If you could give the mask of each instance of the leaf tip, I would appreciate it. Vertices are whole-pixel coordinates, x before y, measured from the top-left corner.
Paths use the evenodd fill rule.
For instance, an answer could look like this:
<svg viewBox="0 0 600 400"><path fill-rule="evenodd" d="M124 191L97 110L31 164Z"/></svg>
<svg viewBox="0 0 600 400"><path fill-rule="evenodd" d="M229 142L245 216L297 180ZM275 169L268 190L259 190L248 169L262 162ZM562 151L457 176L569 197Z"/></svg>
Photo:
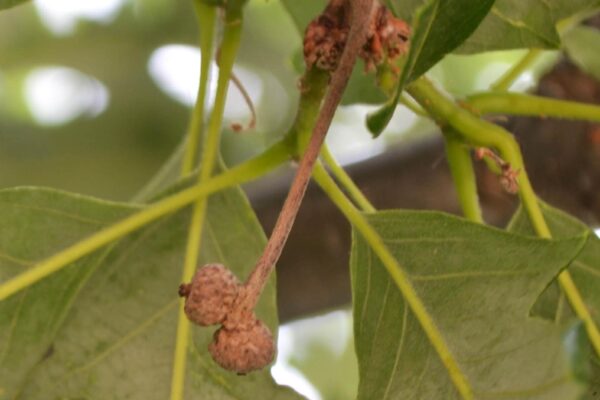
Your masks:
<svg viewBox="0 0 600 400"><path fill-rule="evenodd" d="M386 103L386 104L377 110L373 112L368 114L366 118L366 125L368 129L374 138L378 137L388 125L394 113L395 109L395 104Z"/></svg>

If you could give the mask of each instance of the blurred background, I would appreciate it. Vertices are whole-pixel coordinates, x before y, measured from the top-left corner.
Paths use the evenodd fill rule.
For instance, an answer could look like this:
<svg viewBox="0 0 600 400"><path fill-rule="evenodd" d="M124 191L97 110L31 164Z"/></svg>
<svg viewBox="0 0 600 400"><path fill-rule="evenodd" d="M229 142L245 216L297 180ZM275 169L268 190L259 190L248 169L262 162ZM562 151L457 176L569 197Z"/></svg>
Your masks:
<svg viewBox="0 0 600 400"><path fill-rule="evenodd" d="M113 200L130 200L167 160L182 139L197 89L200 53L197 47L197 26L190 1L145 0L38 0L0 13L0 188L29 185L47 186ZM312 399L344 399L353 397L357 375L352 345L348 268L349 226L317 189L311 188L278 269L280 314L284 321L298 320L281 326L278 364L272 370L277 379L292 384ZM371 84L374 76L364 76L359 65L344 105L337 114L328 139L330 147L378 208L431 208L459 212L444 156L444 151L434 124L399 106L390 127L374 141L364 126L365 114L375 107L362 101L376 102L384 99ZM297 83L302 70L300 58L301 35L280 0L251 0L247 8L242 46L235 71L251 97L258 114L256 129L238 134L227 128L233 122L245 124L252 116L235 86L229 90L222 150L226 163L231 166L260 152L283 135L293 119L298 98ZM594 124L526 118L504 118L497 121L515 132L521 143L536 191L545 199L597 227L600 221L600 127ZM548 51L513 85L513 90L536 92L548 96L600 104L600 36L594 27L599 19L590 19L586 27L574 29L565 35L566 52ZM429 75L451 93L460 97L483 90L525 53L521 50L468 56L447 56ZM272 227L292 176L292 168L245 187L267 233ZM515 207L515 199L503 193L495 177L479 167L478 178L487 221L501 226ZM297 319L326 312L322 317Z"/></svg>

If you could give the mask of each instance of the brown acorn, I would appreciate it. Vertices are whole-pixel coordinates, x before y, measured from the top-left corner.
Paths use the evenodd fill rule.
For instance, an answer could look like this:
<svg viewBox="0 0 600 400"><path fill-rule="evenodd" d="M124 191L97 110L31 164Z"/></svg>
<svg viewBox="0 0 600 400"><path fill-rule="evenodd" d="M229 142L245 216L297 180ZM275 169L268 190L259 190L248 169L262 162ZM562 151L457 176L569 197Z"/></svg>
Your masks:
<svg viewBox="0 0 600 400"><path fill-rule="evenodd" d="M261 369L269 364L273 361L275 353L275 347L272 335L268 327L253 316L253 320L241 325L235 329L229 329L222 327L216 331L213 337L213 341L209 346L209 351L216 362L225 369L241 374L245 374L249 372Z"/></svg>
<svg viewBox="0 0 600 400"><path fill-rule="evenodd" d="M223 322L230 310L239 290L240 283L236 276L228 269L224 266L220 264L207 264L198 270L194 276L190 284L181 284L179 291L180 296L186 297L184 310L190 321L202 326L206 326L219 324Z"/></svg>

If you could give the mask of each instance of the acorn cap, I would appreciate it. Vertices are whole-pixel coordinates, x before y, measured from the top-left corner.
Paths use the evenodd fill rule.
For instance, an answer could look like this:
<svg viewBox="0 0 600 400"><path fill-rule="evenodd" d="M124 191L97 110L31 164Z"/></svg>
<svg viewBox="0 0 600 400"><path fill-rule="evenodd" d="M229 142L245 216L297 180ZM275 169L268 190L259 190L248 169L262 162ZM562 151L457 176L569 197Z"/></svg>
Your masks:
<svg viewBox="0 0 600 400"><path fill-rule="evenodd" d="M209 351L216 362L225 369L241 374L245 374L249 372L261 369L269 364L273 361L275 354L275 347L272 335L268 327L255 317L251 323L241 325L241 329L229 329L222 327L216 331L213 337L213 341L209 346Z"/></svg>
<svg viewBox="0 0 600 400"><path fill-rule="evenodd" d="M202 326L206 326L219 324L223 322L230 310L239 290L240 283L236 276L227 268L220 264L207 264L198 270L194 276L190 284L181 286L179 293L186 298L184 310L190 321Z"/></svg>

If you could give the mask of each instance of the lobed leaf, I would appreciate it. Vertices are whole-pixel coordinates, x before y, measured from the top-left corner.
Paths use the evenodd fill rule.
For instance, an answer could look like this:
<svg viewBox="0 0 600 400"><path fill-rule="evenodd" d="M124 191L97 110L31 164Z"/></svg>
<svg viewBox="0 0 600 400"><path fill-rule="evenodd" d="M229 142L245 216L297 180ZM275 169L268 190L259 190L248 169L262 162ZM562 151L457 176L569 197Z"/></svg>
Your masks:
<svg viewBox="0 0 600 400"><path fill-rule="evenodd" d="M570 274L585 302L586 306L597 325L600 325L600 239L592 233L583 249L576 259L569 266ZM564 324L576 317L561 291L557 282L553 282L539 297L532 312L542 317ZM545 203L540 202L544 216L554 237L561 238L583 233L591 230L585 224L562 211L552 207ZM508 227L511 231L529 235L535 235L535 231L531 225L525 211L521 207L515 214ZM590 354L592 370L588 394L589 398L596 398L600 390L600 360L596 354Z"/></svg>
<svg viewBox="0 0 600 400"><path fill-rule="evenodd" d="M564 240L545 240L516 235L436 212L389 211L365 215L409 276L410 281L426 307L477 398L578 399L586 387L587 350L585 334L580 325L572 325L566 329L547 321L529 316L529 311L536 298L561 269L576 257L585 242L586 235ZM360 372L359 399L411 398L416 399L459 399L458 394L437 354L397 288L380 262L359 234L354 232L351 264L354 310L355 340Z"/></svg>
<svg viewBox="0 0 600 400"><path fill-rule="evenodd" d="M158 221L106 248L88 256L0 303L0 399L56 399L60 398L113 399L167 399L169 395L177 316L177 293L186 241L189 211L183 211ZM35 263L135 211L136 207L45 189L27 188L0 191L0 220L6 228L0 231L0 280L4 281ZM237 188L213 195L209 202L208 218L202 249L202 262L222 262L231 268L241 279L245 278L265 243L264 235L245 198ZM185 398L219 399L248 398L299 399L291 390L276 386L267 370L241 377L223 370L212 361L206 350L214 328L193 327L193 341L189 351ZM274 286L272 280L260 302L258 313L276 334L277 322Z"/></svg>

